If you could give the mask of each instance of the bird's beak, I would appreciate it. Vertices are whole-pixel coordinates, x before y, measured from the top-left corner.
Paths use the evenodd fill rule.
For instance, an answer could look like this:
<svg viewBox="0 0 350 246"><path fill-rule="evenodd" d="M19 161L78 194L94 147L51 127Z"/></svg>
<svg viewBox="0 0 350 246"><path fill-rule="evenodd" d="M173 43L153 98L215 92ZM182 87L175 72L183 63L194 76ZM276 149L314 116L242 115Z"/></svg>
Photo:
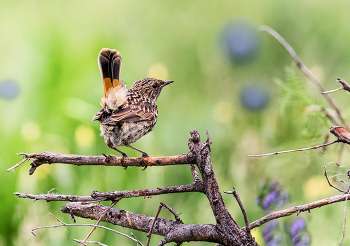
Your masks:
<svg viewBox="0 0 350 246"><path fill-rule="evenodd" d="M163 81L166 82L162 85L165 86L174 82L175 81L170 80L172 81Z"/></svg>

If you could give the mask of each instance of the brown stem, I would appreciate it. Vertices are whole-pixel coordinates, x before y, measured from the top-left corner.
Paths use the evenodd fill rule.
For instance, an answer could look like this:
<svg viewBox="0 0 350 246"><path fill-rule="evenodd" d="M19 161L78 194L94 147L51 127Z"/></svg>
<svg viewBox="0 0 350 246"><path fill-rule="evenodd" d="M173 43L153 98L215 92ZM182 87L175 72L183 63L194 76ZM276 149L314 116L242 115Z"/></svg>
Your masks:
<svg viewBox="0 0 350 246"><path fill-rule="evenodd" d="M245 208L237 192L233 186L233 191L226 191L223 193L229 194L233 194L233 195L237 201L239 205L244 218L245 223L245 227L248 233L250 233L249 224L249 222Z"/></svg>
<svg viewBox="0 0 350 246"><path fill-rule="evenodd" d="M123 198L140 197L140 196L144 197L158 195L174 193L193 192L199 192L203 193L203 184L200 182L194 182L188 185L173 186L161 188L151 189L138 190L126 191L113 191L103 192L93 191L91 195L91 197L97 200L113 200Z"/></svg>
<svg viewBox="0 0 350 246"><path fill-rule="evenodd" d="M323 86L316 77L301 61L293 49L283 37L279 35L276 31L269 27L264 25L259 28L263 31L265 31L275 38L279 43L283 45L301 71L308 77L321 92L325 92L325 88ZM328 94L323 94L330 105L336 112L338 117L346 129L349 130L349 128L347 124L342 116L340 111L338 107L336 105L332 97Z"/></svg>
<svg viewBox="0 0 350 246"><path fill-rule="evenodd" d="M306 204L293 207L278 211L269 214L255 221L250 223L249 228L251 230L254 228L258 227L272 220L277 219L283 217L289 216L293 214L297 214L297 215L302 212L309 211L312 209L317 208L328 205L330 204L339 202L344 201L350 197L350 195L348 194L340 194L342 195L338 195L313 202Z"/></svg>
<svg viewBox="0 0 350 246"><path fill-rule="evenodd" d="M182 241L195 241L218 242L222 242L216 228L216 226L208 224L199 225L195 224L183 224L168 219L158 218L155 223L156 223L152 233L158 235L165 236L169 242ZM148 233L151 227L154 218L149 216L134 213L118 209L112 208L102 219L102 221L128 228ZM107 208L101 204L91 204L72 202L65 205L60 210L65 213L72 213L76 216L96 220L102 215Z"/></svg>
<svg viewBox="0 0 350 246"><path fill-rule="evenodd" d="M152 233L152 231L154 227L154 225L156 221L158 218L159 214L163 208L163 207L162 203L159 207L157 212L153 220L150 230L147 235L147 240L145 246L149 246L150 241Z"/></svg>
<svg viewBox="0 0 350 246"><path fill-rule="evenodd" d="M8 169L7 171L11 171L27 160L32 159L31 166L29 173L31 175L35 172L36 168L44 164L68 164L80 166L85 165L117 166L127 167L128 166L136 166L140 167L155 166L162 166L171 165L188 164L193 163L193 159L191 154L185 154L176 156L156 157L144 157L141 166L141 158L131 157L125 157L122 164L121 159L123 158L114 156L88 156L68 154L60 154L48 152L43 152L41 153L36 153L30 154L22 153L18 154L24 156L24 160L23 160L14 166Z"/></svg>

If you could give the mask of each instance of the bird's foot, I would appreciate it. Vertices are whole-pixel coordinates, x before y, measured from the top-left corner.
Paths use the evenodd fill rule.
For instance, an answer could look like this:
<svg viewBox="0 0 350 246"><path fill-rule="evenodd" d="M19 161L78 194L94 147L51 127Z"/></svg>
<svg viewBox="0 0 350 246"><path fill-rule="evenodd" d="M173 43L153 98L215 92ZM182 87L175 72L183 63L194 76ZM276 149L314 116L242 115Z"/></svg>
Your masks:
<svg viewBox="0 0 350 246"><path fill-rule="evenodd" d="M140 165L145 168L142 169L145 170L148 166L147 165L145 166L143 165L144 159L143 161L144 157L149 157L147 153L145 152L141 153L143 154L140 160Z"/></svg>

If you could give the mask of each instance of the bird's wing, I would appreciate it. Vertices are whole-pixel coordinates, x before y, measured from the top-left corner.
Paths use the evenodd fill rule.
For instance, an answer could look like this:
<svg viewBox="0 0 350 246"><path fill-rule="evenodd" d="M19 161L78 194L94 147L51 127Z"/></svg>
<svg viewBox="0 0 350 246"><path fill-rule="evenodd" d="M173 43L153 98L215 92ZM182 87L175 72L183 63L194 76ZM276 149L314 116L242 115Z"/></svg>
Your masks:
<svg viewBox="0 0 350 246"><path fill-rule="evenodd" d="M142 102L135 105L129 105L126 107L122 109L113 112L111 116L105 120L104 119L103 124L110 125L108 124L113 124L117 122L134 122L147 121L152 120L155 115L155 110L158 110L153 105L147 102Z"/></svg>
<svg viewBox="0 0 350 246"><path fill-rule="evenodd" d="M99 120L100 120L104 111L104 108L103 108L99 110L95 115L92 120L92 121Z"/></svg>

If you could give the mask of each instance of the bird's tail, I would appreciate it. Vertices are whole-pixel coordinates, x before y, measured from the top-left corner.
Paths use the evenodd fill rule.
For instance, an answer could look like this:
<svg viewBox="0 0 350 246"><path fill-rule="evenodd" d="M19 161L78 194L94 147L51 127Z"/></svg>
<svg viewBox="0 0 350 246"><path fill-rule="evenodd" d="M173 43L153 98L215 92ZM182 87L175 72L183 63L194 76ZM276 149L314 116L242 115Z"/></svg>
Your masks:
<svg viewBox="0 0 350 246"><path fill-rule="evenodd" d="M117 50L113 49L103 48L100 52L98 58L98 62L100 71L102 78L105 98L107 98L107 92L108 92L110 88L114 88L119 86L120 84L121 59L121 55L120 54Z"/></svg>

